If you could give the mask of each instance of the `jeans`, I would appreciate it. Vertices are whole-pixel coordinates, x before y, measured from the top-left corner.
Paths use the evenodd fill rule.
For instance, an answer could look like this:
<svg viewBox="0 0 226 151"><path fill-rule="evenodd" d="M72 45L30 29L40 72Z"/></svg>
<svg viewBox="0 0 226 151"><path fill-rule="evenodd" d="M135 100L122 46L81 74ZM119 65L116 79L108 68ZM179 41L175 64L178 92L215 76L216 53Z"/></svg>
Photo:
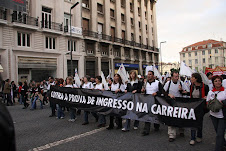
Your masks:
<svg viewBox="0 0 226 151"><path fill-rule="evenodd" d="M170 126L168 126L168 132L169 138L174 138L175 140L176 136L176 127ZM179 128L179 133L184 133L184 129L183 128Z"/></svg>
<svg viewBox="0 0 226 151"><path fill-rule="evenodd" d="M22 104L23 104L22 95L20 93L19 98L19 103Z"/></svg>
<svg viewBox="0 0 226 151"><path fill-rule="evenodd" d="M149 134L150 132L151 123L149 122L145 122L145 126L144 127L143 132L145 132ZM160 126L160 124L158 124L154 123L154 128L158 130Z"/></svg>
<svg viewBox="0 0 226 151"><path fill-rule="evenodd" d="M57 104L56 103L57 111L57 117L60 118L65 116L64 111L63 111L61 106Z"/></svg>
<svg viewBox="0 0 226 151"><path fill-rule="evenodd" d="M191 129L191 140L196 140L196 134L197 132L197 137L200 138L202 138L202 132L203 122L203 118L202 120L201 127L197 129Z"/></svg>
<svg viewBox="0 0 226 151"><path fill-rule="evenodd" d="M7 98L7 105L10 105L8 104L12 105L13 104L11 98L11 94L9 93L6 94Z"/></svg>
<svg viewBox="0 0 226 151"><path fill-rule="evenodd" d="M106 124L106 121L105 116L100 114L99 117L99 124Z"/></svg>
<svg viewBox="0 0 226 151"><path fill-rule="evenodd" d="M39 108L43 109L43 105L41 100L40 100L38 95L34 97L33 102L31 102L32 104L31 109L36 109L36 102L39 98L41 105L41 107ZM32 99L31 98L31 100L32 100Z"/></svg>
<svg viewBox="0 0 226 151"><path fill-rule="evenodd" d="M130 130L130 127L131 123L130 125L131 121L130 119L126 119L126 122L124 127L126 130ZM134 123L134 127L138 127L139 125L139 121L135 120Z"/></svg>
<svg viewBox="0 0 226 151"><path fill-rule="evenodd" d="M77 110L70 108L70 109L70 119L76 119L76 113L75 115L76 111Z"/></svg>
<svg viewBox="0 0 226 151"><path fill-rule="evenodd" d="M225 120L222 118L217 118L213 116L210 116L215 130L216 132L216 140L215 151L223 151L223 149L225 141L224 134L226 126L225 122L226 120Z"/></svg>
<svg viewBox="0 0 226 151"><path fill-rule="evenodd" d="M88 111L84 111L84 120L87 124L89 122L88 119L89 112ZM95 117L96 121L98 119L98 115L96 113L92 112L90 113Z"/></svg>

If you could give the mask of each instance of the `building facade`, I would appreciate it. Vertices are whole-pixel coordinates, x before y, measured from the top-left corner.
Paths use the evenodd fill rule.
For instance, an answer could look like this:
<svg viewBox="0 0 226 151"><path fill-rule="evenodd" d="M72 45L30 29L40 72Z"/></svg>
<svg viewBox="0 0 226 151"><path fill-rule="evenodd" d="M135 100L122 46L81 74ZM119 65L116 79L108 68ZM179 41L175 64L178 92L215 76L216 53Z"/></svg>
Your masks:
<svg viewBox="0 0 226 151"><path fill-rule="evenodd" d="M183 48L183 49L180 53L180 61L182 61L192 69L194 69L197 71L202 70L204 72L206 67L213 68L218 67L216 66L225 67L226 55L226 42L213 40L209 39L210 40L206 40L199 42L196 43Z"/></svg>
<svg viewBox="0 0 226 151"><path fill-rule="evenodd" d="M145 66L148 65L157 64L159 55L157 42L156 13L155 7L156 3L154 0L56 0L27 0L27 12L21 12L4 8L0 8L0 46L1 64L4 71L1 75L3 79L9 78L16 81L32 80L39 81L46 79L50 76L66 78L69 74L71 76L70 51L72 49L72 63L73 72L76 67L80 76L89 75L93 76L98 75L103 71L105 75L108 75L110 69L115 72L121 63L125 63L127 70L135 69L142 74ZM70 9L76 2L80 3L71 12L70 16ZM72 37L70 37L70 19L71 17L71 25Z"/></svg>
<svg viewBox="0 0 226 151"><path fill-rule="evenodd" d="M163 74L172 72L171 71L171 69L175 68L173 69L179 69L180 67L180 66L179 62L172 62L170 63L162 62L162 65L161 64L161 61L159 64L159 71L161 72L162 71L162 75ZM161 66L163 66L162 67L162 69L161 71Z"/></svg>

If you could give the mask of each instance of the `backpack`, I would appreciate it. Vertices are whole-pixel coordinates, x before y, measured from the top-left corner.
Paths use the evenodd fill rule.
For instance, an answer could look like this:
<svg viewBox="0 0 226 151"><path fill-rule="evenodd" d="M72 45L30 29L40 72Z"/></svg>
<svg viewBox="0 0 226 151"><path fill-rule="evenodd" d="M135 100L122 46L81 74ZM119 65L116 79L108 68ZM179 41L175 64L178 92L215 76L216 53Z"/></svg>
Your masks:
<svg viewBox="0 0 226 151"><path fill-rule="evenodd" d="M220 108L221 110L223 106L223 104L221 104L217 98L217 95L219 92L216 94L215 95L214 99L207 102L207 108L213 112L219 112Z"/></svg>

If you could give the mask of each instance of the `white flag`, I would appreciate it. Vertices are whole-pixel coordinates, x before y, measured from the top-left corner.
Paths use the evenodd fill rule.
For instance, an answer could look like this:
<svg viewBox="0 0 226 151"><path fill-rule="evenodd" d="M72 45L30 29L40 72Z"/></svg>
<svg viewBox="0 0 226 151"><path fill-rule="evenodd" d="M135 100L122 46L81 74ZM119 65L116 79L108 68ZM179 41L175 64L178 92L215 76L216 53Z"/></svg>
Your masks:
<svg viewBox="0 0 226 151"><path fill-rule="evenodd" d="M190 92L190 83L188 79L187 80L187 76L184 82L185 88L187 92Z"/></svg>
<svg viewBox="0 0 226 151"><path fill-rule="evenodd" d="M160 73L156 67L154 65L153 67L153 71L155 76L157 76L157 78L158 78L160 83L162 83L162 77Z"/></svg>
<svg viewBox="0 0 226 151"><path fill-rule="evenodd" d="M148 73L148 71L153 71L153 66L146 66L145 73L146 76Z"/></svg>
<svg viewBox="0 0 226 151"><path fill-rule="evenodd" d="M123 64L121 64L117 73L121 76L122 80L122 81L125 85L126 81L128 81L127 74L125 68Z"/></svg>
<svg viewBox="0 0 226 151"><path fill-rule="evenodd" d="M179 74L181 75L179 76L186 76L191 77L191 75L193 72L191 68L187 66L186 65L184 62L181 62L180 70Z"/></svg>
<svg viewBox="0 0 226 151"><path fill-rule="evenodd" d="M107 90L108 90L108 84L106 80L103 72L101 71L102 84L104 85L104 89Z"/></svg>
<svg viewBox="0 0 226 151"><path fill-rule="evenodd" d="M129 74L127 70L127 77L129 80Z"/></svg>
<svg viewBox="0 0 226 151"><path fill-rule="evenodd" d="M77 68L75 68L75 76L74 77L75 83L79 88L81 86L81 82L77 71Z"/></svg>
<svg viewBox="0 0 226 151"><path fill-rule="evenodd" d="M207 76L205 76L207 75L203 73L201 69L199 72L202 78L204 84L209 85L209 80Z"/></svg>

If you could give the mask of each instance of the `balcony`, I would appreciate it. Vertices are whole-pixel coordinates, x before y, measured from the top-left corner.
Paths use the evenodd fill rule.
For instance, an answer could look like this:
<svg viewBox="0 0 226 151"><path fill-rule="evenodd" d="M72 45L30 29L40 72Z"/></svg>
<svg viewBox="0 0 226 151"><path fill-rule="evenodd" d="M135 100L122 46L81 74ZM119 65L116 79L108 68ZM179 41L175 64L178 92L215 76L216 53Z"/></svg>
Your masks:
<svg viewBox="0 0 226 151"><path fill-rule="evenodd" d="M63 30L63 22L62 24L48 21L44 20L46 21L41 21L41 29L42 27L45 31L46 28L48 33L49 29L52 30L54 30L61 33Z"/></svg>
<svg viewBox="0 0 226 151"><path fill-rule="evenodd" d="M93 50L87 50L87 55L92 56L94 56L95 55Z"/></svg>
<svg viewBox="0 0 226 151"><path fill-rule="evenodd" d="M106 51L102 51L101 54L101 56L106 57L108 57L108 52Z"/></svg>
<svg viewBox="0 0 226 151"><path fill-rule="evenodd" d="M112 37L108 35L102 34L102 39L104 40L111 41L112 39Z"/></svg>
<svg viewBox="0 0 226 151"><path fill-rule="evenodd" d="M135 47L141 47L141 44L139 43L135 43Z"/></svg>
<svg viewBox="0 0 226 151"><path fill-rule="evenodd" d="M115 59L120 59L120 51L114 51L114 55Z"/></svg>
<svg viewBox="0 0 226 151"><path fill-rule="evenodd" d="M98 33L91 31L87 30L84 30L83 33L84 36L86 36L94 38L98 38Z"/></svg>
<svg viewBox="0 0 226 151"><path fill-rule="evenodd" d="M14 24L15 25L28 28L33 28L29 26L31 26L36 27L33 29L38 29L38 18L31 17L24 14L18 14L18 16L16 12L15 11L12 15L12 21Z"/></svg>
<svg viewBox="0 0 226 151"><path fill-rule="evenodd" d="M133 46L145 49L148 49L154 51L154 48L155 47L153 47L139 43L134 42L136 41L131 41L124 39L118 38L114 36L111 36L103 34L99 34L96 32L91 31L87 30L84 30L83 32L83 36L88 37L90 37L102 40L106 40L106 41L119 43L121 44ZM68 28L66 27L64 27L64 31L67 32L68 30ZM155 52L156 50L158 53L158 48L155 48Z"/></svg>

